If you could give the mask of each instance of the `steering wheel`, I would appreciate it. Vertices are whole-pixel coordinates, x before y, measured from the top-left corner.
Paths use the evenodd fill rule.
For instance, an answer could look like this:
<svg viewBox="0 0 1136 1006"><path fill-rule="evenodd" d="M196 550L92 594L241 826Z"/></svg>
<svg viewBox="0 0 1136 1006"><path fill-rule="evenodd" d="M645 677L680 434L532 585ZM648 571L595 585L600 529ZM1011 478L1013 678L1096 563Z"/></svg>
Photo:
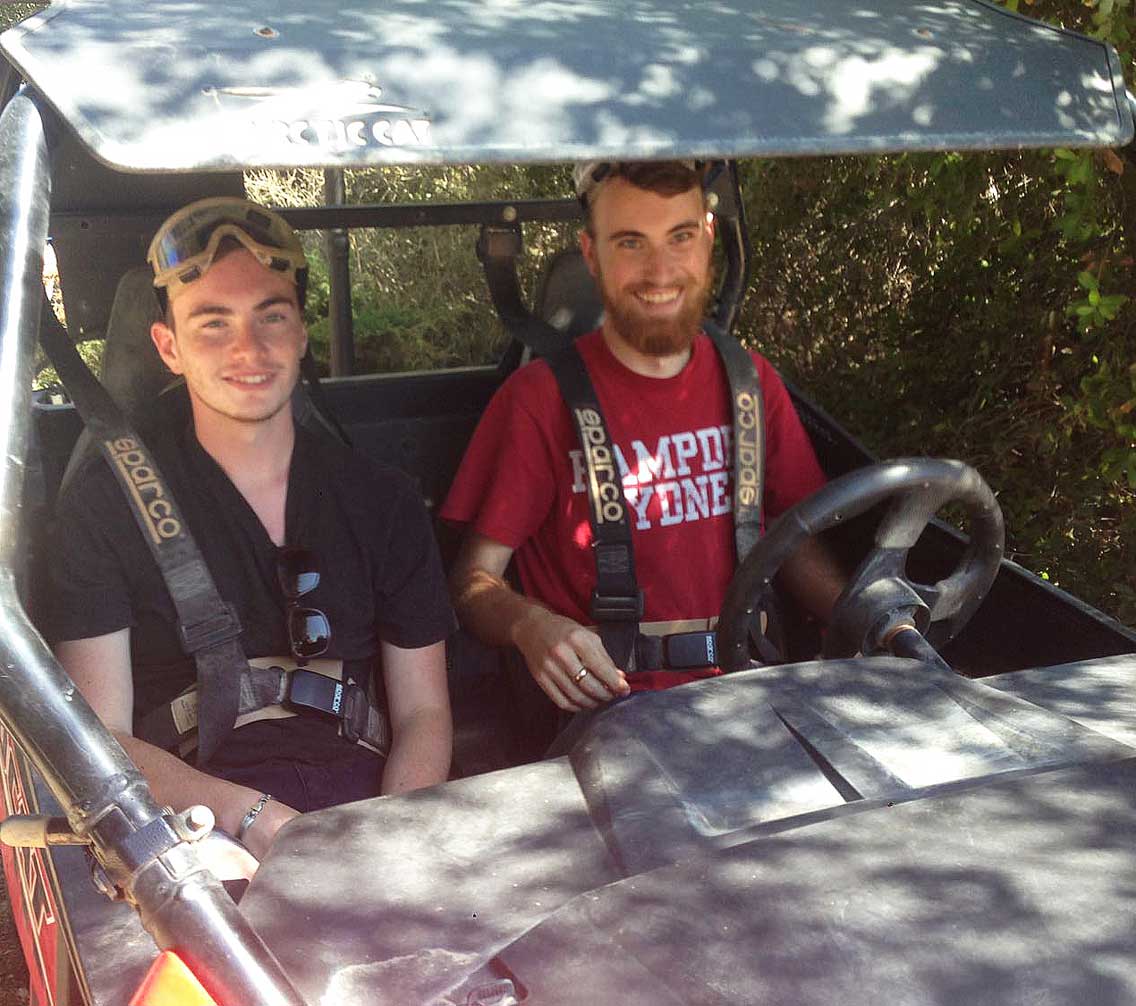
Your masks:
<svg viewBox="0 0 1136 1006"><path fill-rule="evenodd" d="M975 612L996 577L1004 547L1004 527L1001 509L989 487L973 467L954 460L907 458L880 463L843 475L781 515L741 563L729 586L718 625L719 665L728 672L749 666L747 635L758 597L770 589L774 575L806 538L833 527L894 496L894 501L876 530L873 549L857 568L835 604L824 644L824 657L845 657L874 651L892 627L911 622L938 649L956 635ZM952 501L964 506L969 520L969 544L951 575L930 586L913 582L906 575L907 555L936 511Z"/></svg>

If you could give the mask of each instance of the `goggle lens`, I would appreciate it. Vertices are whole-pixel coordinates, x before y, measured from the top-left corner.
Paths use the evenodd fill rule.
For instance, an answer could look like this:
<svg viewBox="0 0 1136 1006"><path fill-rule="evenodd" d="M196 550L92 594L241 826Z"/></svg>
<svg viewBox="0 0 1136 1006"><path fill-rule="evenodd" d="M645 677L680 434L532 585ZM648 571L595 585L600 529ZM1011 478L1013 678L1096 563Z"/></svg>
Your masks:
<svg viewBox="0 0 1136 1006"><path fill-rule="evenodd" d="M162 227L151 243L147 256L155 274L155 286L162 287L193 282L209 268L223 237L227 235L240 242L267 267L283 272L293 272L307 266L305 253L291 228L280 216L243 199L221 197L192 204L170 218Z"/></svg>

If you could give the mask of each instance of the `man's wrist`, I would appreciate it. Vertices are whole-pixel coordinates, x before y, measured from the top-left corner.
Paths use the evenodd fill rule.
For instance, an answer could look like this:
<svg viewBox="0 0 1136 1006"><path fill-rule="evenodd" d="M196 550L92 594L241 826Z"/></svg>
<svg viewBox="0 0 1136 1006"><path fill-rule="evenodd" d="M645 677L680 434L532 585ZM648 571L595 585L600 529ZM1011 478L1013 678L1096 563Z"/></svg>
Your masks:
<svg viewBox="0 0 1136 1006"><path fill-rule="evenodd" d="M518 648L523 649L523 639L530 629L552 614L545 606L528 598L520 598L523 606L518 615L512 622L509 628L509 637L510 643Z"/></svg>
<svg viewBox="0 0 1136 1006"><path fill-rule="evenodd" d="M270 801L274 799L271 794L262 793L258 799L248 808L238 827L236 837L240 841L244 841L248 833L261 813Z"/></svg>

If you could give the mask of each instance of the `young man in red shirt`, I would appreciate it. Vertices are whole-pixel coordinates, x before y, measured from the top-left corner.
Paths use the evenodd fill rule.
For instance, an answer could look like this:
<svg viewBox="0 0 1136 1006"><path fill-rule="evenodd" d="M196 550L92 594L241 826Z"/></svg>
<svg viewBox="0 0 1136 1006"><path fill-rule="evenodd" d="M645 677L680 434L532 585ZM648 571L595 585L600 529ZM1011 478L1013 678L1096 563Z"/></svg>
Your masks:
<svg viewBox="0 0 1136 1006"><path fill-rule="evenodd" d="M700 171L690 162L586 164L576 169L577 192L586 209L586 225L580 236L582 252L603 296L603 327L576 341L609 428L631 522L636 577L644 597L643 623L700 620L705 628L718 613L734 569L732 419L727 375L712 342L700 329L710 291L714 220L707 208ZM517 646L533 678L556 705L569 712L595 708L615 697L719 673L714 667L683 673L646 668L629 675L615 664L588 622L596 575L583 456L571 416L548 364L539 360L512 375L494 397L479 425L442 511L443 518L467 525L467 536L450 581L462 625L489 646ZM782 382L767 360L753 353L764 401L766 452L765 518L769 521L825 484L823 474ZM812 541L783 567L782 579L796 597L821 618L828 614L843 578L825 551ZM524 594L514 591L502 577L514 554Z"/></svg>

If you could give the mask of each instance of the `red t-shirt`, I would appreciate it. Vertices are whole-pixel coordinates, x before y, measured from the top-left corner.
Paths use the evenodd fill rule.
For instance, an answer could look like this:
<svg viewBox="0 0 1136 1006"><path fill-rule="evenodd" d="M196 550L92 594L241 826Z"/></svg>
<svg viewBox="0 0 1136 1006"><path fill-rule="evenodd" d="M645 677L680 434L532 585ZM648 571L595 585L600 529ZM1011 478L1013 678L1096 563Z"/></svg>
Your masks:
<svg viewBox="0 0 1136 1006"><path fill-rule="evenodd" d="M733 533L732 424L727 376L712 343L703 333L696 338L689 363L674 378L652 378L633 373L613 356L598 330L580 338L576 344L591 377L617 455L632 526L636 578L644 594L644 622L717 616L737 561ZM514 373L496 393L479 424L441 511L442 519L469 524L475 532L513 548L523 590L569 618L589 625L589 604L596 577L583 456L574 426L550 367L538 360ZM763 516L772 519L825 484L824 476L783 383L768 360L753 352L764 401L766 458ZM634 690L672 685L693 675L649 672L629 678Z"/></svg>

